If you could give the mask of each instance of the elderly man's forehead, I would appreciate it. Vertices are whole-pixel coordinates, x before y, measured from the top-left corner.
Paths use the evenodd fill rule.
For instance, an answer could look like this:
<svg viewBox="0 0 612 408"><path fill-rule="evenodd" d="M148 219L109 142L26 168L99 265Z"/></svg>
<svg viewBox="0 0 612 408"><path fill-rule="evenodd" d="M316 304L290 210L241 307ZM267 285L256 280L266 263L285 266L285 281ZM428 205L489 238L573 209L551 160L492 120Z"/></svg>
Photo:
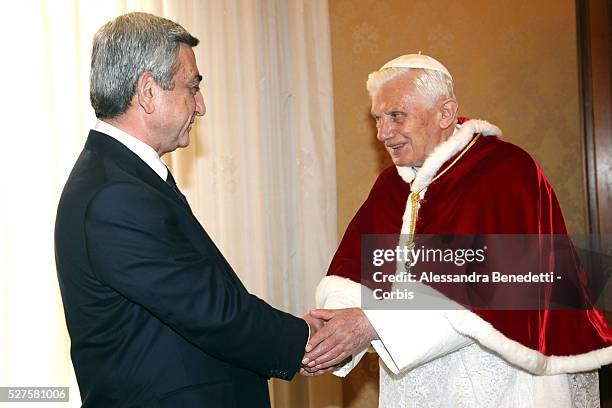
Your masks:
<svg viewBox="0 0 612 408"><path fill-rule="evenodd" d="M407 92L413 92L415 84L414 82L416 74L412 71L408 71L408 72L400 74L384 83L379 89L379 91L384 89L388 91L394 91L406 93Z"/></svg>
<svg viewBox="0 0 612 408"><path fill-rule="evenodd" d="M383 85L374 93L372 101L373 106L383 104L381 105L404 103L405 105L421 95L416 90L414 83L411 78L404 75L403 77L394 78Z"/></svg>

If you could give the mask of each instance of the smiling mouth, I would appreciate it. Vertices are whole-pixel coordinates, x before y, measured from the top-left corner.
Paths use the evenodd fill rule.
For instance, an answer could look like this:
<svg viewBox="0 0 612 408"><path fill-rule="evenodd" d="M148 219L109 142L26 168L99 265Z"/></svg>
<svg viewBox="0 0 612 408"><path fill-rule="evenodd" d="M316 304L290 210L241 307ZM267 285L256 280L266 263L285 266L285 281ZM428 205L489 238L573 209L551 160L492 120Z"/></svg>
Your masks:
<svg viewBox="0 0 612 408"><path fill-rule="evenodd" d="M400 149L406 145L406 143L400 143L396 144L391 144L387 145L387 148L391 149L392 151L396 151Z"/></svg>

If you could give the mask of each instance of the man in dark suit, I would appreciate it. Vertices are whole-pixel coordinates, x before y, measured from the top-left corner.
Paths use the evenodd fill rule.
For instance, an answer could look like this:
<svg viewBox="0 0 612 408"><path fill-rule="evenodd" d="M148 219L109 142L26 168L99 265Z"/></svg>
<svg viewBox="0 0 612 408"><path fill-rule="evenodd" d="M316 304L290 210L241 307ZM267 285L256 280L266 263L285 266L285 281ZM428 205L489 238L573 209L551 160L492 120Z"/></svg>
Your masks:
<svg viewBox="0 0 612 408"><path fill-rule="evenodd" d="M193 214L160 156L189 144L189 132L196 117L206 112L199 86L201 79L192 48L199 42L177 23L148 14L132 12L106 24L96 33L92 55L91 99L98 121L68 179L58 207L55 234L57 268L67 324L72 343L71 353L84 407L269 407L267 380L270 376L290 380L299 368L310 332L320 324L313 318L301 319L273 308L247 291Z"/></svg>

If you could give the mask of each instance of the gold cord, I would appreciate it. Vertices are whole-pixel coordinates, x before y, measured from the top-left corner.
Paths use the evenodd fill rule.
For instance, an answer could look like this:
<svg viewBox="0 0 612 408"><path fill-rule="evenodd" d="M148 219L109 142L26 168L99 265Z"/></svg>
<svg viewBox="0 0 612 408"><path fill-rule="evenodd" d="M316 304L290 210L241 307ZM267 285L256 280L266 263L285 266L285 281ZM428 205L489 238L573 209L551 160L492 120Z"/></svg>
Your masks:
<svg viewBox="0 0 612 408"><path fill-rule="evenodd" d="M430 181L427 185L415 192L411 192L409 197L411 202L412 208L410 223L410 228L408 240L406 246L410 249L414 247L414 236L416 228L418 206L420 199L420 192L421 192L430 185L447 172L476 142L480 136L479 132L472 140L452 162L440 173Z"/></svg>

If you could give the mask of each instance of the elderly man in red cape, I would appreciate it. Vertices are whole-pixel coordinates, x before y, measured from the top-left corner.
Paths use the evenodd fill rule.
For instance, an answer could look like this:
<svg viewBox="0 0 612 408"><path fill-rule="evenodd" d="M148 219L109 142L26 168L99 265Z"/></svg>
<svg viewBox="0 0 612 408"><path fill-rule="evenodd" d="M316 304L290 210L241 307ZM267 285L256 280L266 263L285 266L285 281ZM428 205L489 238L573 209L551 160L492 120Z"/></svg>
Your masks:
<svg viewBox="0 0 612 408"><path fill-rule="evenodd" d="M357 363L370 344L381 358L380 407L426 406L453 407L459 406L492 407L599 406L597 368L612 362L612 333L601 311L596 308L588 295L588 280L571 243L569 256L555 264L565 269L563 278L576 286L582 295L579 307L555 307L548 296L557 283L544 283L544 300L532 307L471 307L440 287L431 286L434 293L438 289L453 307L433 310L370 306L363 304L363 295L373 293L372 276L362 276L362 237L366 234L402 234L404 247L418 234L503 234L522 234L541 243L543 237L569 237L554 191L539 167L527 152L501 138L501 130L486 121L460 119L451 75L441 63L425 55L410 54L396 58L369 76L367 85L372 101L372 113L378 128L377 139L384 144L395 165L384 170L377 179L369 195L349 225L325 277L317 289L317 305L323 309L312 311L313 316L327 320L326 326L309 341L302 371L314 375L333 370L336 375L345 376ZM545 261L544 270L552 266L553 257Z"/></svg>

